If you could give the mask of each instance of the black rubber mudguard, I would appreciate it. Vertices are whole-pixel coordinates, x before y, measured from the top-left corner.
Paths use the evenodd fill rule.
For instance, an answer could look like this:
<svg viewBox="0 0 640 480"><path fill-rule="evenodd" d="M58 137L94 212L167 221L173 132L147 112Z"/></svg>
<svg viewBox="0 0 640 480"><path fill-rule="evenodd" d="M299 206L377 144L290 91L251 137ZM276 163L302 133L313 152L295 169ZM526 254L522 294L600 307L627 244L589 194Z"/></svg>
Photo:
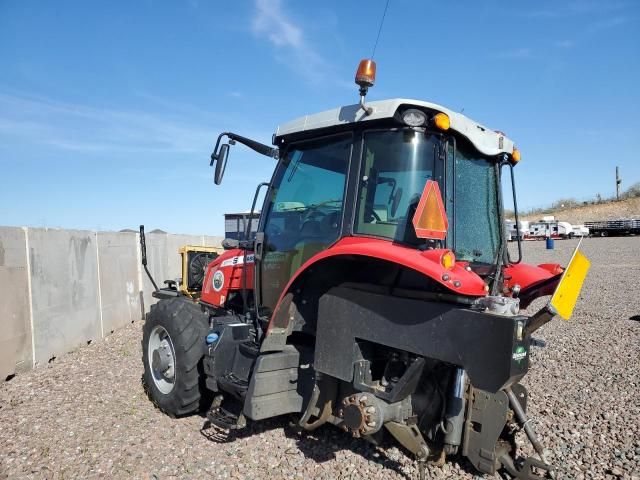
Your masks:
<svg viewBox="0 0 640 480"><path fill-rule="evenodd" d="M152 296L155 298L162 299L167 299L174 298L180 296L180 294L177 290L168 288L163 288L152 292Z"/></svg>
<svg viewBox="0 0 640 480"><path fill-rule="evenodd" d="M528 370L529 339L517 340L517 326L519 322L526 323L527 317L521 316L506 317L472 310L453 304L389 296L345 287L335 287L320 298L317 327L315 370L348 382L352 382L356 352L356 339L375 343L450 363L465 368L474 387L494 393L520 380Z"/></svg>

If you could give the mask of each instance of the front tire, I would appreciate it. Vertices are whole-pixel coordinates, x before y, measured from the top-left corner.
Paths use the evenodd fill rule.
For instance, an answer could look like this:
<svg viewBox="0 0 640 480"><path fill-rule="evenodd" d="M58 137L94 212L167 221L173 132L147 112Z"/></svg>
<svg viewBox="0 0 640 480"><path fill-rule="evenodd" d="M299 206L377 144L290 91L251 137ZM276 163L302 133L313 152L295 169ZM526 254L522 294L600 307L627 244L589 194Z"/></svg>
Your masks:
<svg viewBox="0 0 640 480"><path fill-rule="evenodd" d="M152 306L143 327L142 358L144 367L143 382L148 396L159 409L173 417L187 415L205 409L210 399L204 380L202 361L205 351L205 339L208 328L208 318L199 305L186 298L179 297L160 301Z"/></svg>

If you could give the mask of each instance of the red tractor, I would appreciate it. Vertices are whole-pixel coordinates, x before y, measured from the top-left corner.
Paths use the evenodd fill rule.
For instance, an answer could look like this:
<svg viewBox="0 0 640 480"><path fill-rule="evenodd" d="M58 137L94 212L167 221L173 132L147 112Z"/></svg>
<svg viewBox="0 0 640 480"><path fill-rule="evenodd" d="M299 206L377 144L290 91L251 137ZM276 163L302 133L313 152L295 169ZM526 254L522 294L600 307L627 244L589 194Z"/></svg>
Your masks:
<svg viewBox="0 0 640 480"><path fill-rule="evenodd" d="M556 315L570 317L589 263L578 251L566 273L558 264L528 265L520 262L521 248L515 260L507 251L501 185L505 171L513 183L513 167L521 158L511 139L444 107L423 101L396 99L365 103L366 90L373 85L374 63L362 61L355 80L360 86L360 103L300 118L278 128L271 147L230 132L219 135L212 157L216 185L221 183L230 146L238 142L276 161L272 180L258 186L251 211L253 216L261 188L267 189L257 232L243 240L225 240L226 251L207 265L200 295L182 295L175 283L153 294L161 300L150 308L143 331L144 380L150 399L166 414L180 416L206 410L211 424L227 429L241 429L251 422L293 413L301 429L311 430L329 422L349 434L378 444L388 434L416 457L422 470L426 461L444 461L447 455L463 455L481 472L492 474L501 469L517 479L541 479L554 474L526 416L527 392L519 382L528 371L532 333ZM516 450L515 434L523 429L540 457L521 458ZM531 317L519 313L537 297L555 293L550 303Z"/></svg>

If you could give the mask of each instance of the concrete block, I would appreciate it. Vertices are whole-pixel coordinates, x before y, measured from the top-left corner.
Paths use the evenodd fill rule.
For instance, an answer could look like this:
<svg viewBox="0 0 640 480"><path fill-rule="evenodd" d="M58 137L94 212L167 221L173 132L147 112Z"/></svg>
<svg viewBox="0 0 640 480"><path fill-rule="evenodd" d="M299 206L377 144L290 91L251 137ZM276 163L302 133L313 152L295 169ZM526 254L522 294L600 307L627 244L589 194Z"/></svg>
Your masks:
<svg viewBox="0 0 640 480"><path fill-rule="evenodd" d="M204 245L206 246L210 246L217 247L221 248L221 243L224 238L225 237L219 236L204 236Z"/></svg>
<svg viewBox="0 0 640 480"><path fill-rule="evenodd" d="M102 336L107 335L131 322L142 318L143 314L141 310L141 288L139 281L138 235L134 233L123 232L119 233L105 232L97 232L98 248L98 259L100 279L100 288L102 312Z"/></svg>
<svg viewBox="0 0 640 480"><path fill-rule="evenodd" d="M101 338L101 317L99 305L96 232L49 229L29 229L29 256L31 275L34 345L36 365L45 364L53 357L60 355L88 342Z"/></svg>
<svg viewBox="0 0 640 480"><path fill-rule="evenodd" d="M32 368L32 350L28 275L25 230L18 227L0 227L0 326L0 382L8 376Z"/></svg>
<svg viewBox="0 0 640 480"><path fill-rule="evenodd" d="M160 289L164 287L164 280L170 279L168 275L167 262L167 234L163 233L146 233L147 267ZM150 295L155 290L146 273L142 268L142 278L143 296L145 312L148 312L151 305L158 301Z"/></svg>

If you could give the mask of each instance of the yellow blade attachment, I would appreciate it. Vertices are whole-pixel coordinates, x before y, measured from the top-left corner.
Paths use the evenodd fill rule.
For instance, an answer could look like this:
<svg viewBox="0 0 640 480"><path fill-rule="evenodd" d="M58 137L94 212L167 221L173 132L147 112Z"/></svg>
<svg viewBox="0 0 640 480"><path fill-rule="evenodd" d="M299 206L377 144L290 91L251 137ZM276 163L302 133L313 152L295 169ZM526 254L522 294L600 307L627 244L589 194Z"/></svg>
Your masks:
<svg viewBox="0 0 640 480"><path fill-rule="evenodd" d="M580 251L578 245L569 264L564 272L562 277L550 301L550 304L560 317L568 321L571 316L578 298L588 271L590 267L590 262L586 256Z"/></svg>

